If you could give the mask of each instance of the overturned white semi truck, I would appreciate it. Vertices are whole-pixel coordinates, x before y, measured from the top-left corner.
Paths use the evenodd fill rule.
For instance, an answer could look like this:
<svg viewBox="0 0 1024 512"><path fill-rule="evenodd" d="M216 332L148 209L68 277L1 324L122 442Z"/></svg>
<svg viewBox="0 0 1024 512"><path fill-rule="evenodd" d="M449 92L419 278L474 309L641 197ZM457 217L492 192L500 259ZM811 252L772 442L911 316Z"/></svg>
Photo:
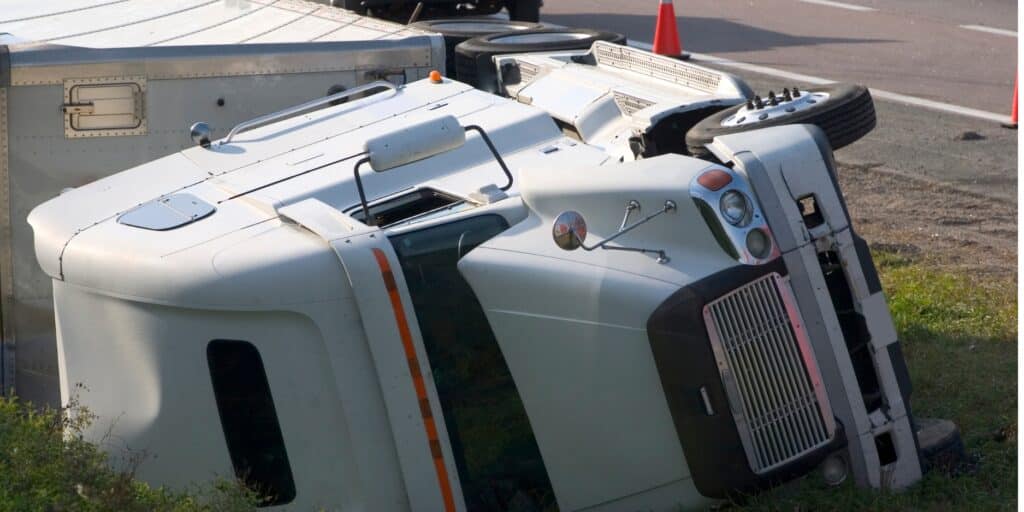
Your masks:
<svg viewBox="0 0 1024 512"><path fill-rule="evenodd" d="M909 404L910 382L868 246L854 232L837 183L830 139L864 119L841 123L832 105L861 105L863 95L843 89L796 91L744 103L743 85L725 74L599 42L588 52L496 58L503 98L439 76L398 87L379 82L354 92L375 94L335 106L305 105L241 125L220 141L201 123L193 127L194 147L66 192L31 211L38 263L53 282L62 396L78 398L102 419L95 427L155 456L138 474L150 482L177 486L216 474L241 476L266 493L266 507L390 510L669 510L701 508L730 496L769 487L823 467L834 482L850 474L859 485L901 489L922 477L921 457ZM731 133L711 138L702 159L655 149L687 144L662 132L718 109ZM832 125L784 124L824 112Z"/></svg>

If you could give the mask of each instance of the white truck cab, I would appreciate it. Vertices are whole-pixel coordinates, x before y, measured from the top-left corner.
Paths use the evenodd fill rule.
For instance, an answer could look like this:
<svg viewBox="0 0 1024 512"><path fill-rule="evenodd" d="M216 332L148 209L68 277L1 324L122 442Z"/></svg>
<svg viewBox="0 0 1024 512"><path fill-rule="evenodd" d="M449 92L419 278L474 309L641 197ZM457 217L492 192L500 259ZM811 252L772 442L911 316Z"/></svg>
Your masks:
<svg viewBox="0 0 1024 512"><path fill-rule="evenodd" d="M799 124L718 137L710 160L667 154L631 161L565 135L547 111L445 79L427 79L242 131L216 142L198 134L199 145L68 191L34 209L29 217L40 267L53 279L62 397L77 398L101 419L93 428L155 456L138 469L143 480L177 487L216 475L238 475L265 493L267 507L385 510L524 510L528 507L594 511L699 509L730 496L778 484L827 463L865 486L903 488L922 476L908 402L909 385L892 322L866 244L853 233L836 181L829 145L817 128Z"/></svg>

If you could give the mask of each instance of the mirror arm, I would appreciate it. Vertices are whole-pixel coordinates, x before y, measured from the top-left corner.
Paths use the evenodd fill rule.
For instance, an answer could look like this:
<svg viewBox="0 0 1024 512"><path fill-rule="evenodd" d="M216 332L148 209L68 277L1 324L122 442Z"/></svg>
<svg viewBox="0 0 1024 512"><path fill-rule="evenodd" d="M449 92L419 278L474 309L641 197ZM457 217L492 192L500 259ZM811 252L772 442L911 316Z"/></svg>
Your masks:
<svg viewBox="0 0 1024 512"><path fill-rule="evenodd" d="M639 203L632 199L627 205L625 214L622 225L617 233L589 247L584 244L582 240L574 229L570 230L573 236L585 251L592 251L598 248L609 250L614 250L658 254L658 263L666 263L670 260L664 250L622 247L609 247L607 244L628 232L660 215L676 210L677 207L675 202L670 200L666 200L662 209L643 218L628 226L625 225L633 211L639 209Z"/></svg>

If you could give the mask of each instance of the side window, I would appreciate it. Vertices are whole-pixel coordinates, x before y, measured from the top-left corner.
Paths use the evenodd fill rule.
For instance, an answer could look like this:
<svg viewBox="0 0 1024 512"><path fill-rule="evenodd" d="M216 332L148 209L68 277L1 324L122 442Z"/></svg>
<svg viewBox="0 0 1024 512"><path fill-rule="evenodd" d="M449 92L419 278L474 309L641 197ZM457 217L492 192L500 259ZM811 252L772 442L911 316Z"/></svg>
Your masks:
<svg viewBox="0 0 1024 512"><path fill-rule="evenodd" d="M468 510L544 510L556 507L553 491L530 424L518 392L483 310L468 283L463 279L456 266L462 256L488 239L507 229L508 223L498 215L484 215L393 237L391 241L399 258L423 337Z"/></svg>
<svg viewBox="0 0 1024 512"><path fill-rule="evenodd" d="M296 494L293 478L264 366L258 350L250 342L231 340L213 340L207 346L207 357L218 411L235 474L262 495L266 496L260 507L287 504L295 498Z"/></svg>

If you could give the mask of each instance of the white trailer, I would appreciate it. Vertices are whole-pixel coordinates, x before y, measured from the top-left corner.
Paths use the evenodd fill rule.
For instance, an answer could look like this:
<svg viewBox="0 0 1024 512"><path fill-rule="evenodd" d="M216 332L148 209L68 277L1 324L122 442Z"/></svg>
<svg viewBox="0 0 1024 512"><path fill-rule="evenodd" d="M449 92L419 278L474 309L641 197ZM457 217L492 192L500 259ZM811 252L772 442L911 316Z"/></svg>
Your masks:
<svg viewBox="0 0 1024 512"><path fill-rule="evenodd" d="M555 506L566 511L699 509L735 493L755 491L823 467L834 480L850 473L860 486L903 488L920 479L921 470L908 400L909 382L885 299L866 245L853 231L837 182L830 146L822 130L806 125L783 126L716 137L707 160L669 154L636 159L584 141L520 94L516 102L445 79L425 80L296 117L282 111L276 122L212 141L199 129L196 146L69 191L37 207L30 215L38 261L54 287L62 395L77 397L103 420L93 427L157 457L141 466L140 478L177 487L214 474L243 476L269 494L266 506L376 510L503 510ZM667 61L652 59L645 68L669 69Z"/></svg>
<svg viewBox="0 0 1024 512"><path fill-rule="evenodd" d="M422 79L432 69L444 69L445 48L441 36L300 0L135 0L0 1L0 305L0 330L2 337L0 375L4 390L15 386L20 396L38 403L58 403L58 369L49 278L39 270L32 252L31 232L25 218L32 208L62 191L191 146L189 126L204 119L218 138L237 123L308 100L379 80L389 80L398 84Z"/></svg>

